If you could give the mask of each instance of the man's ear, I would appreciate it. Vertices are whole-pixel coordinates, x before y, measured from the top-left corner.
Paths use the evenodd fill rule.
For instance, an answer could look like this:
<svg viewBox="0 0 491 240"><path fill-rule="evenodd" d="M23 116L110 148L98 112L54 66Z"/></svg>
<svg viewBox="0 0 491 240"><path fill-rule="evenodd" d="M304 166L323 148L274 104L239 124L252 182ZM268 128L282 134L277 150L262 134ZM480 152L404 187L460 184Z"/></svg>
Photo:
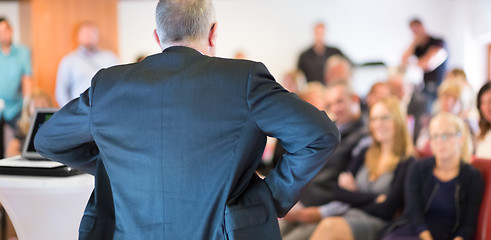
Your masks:
<svg viewBox="0 0 491 240"><path fill-rule="evenodd" d="M161 49L162 50L163 50L160 42L160 39L157 33L156 29L155 28L153 34L154 32L154 38L156 41L158 45Z"/></svg>
<svg viewBox="0 0 491 240"><path fill-rule="evenodd" d="M212 48L216 46L217 27L217 23L214 23L210 29L208 39L208 46Z"/></svg>

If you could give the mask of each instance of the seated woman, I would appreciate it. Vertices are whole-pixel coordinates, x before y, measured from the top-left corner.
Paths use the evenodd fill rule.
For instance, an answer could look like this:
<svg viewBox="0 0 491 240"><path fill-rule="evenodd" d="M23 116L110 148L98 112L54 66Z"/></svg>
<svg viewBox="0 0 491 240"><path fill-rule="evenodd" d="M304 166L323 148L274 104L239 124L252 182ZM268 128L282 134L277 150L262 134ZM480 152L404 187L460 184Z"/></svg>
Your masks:
<svg viewBox="0 0 491 240"><path fill-rule="evenodd" d="M46 92L39 90L35 90L24 100L22 109L21 116L17 123L18 127L18 131L14 133L16 137L9 141L7 147L6 156L8 157L15 156L20 154L30 125L32 115L33 115L36 108L54 107L50 96Z"/></svg>
<svg viewBox="0 0 491 240"><path fill-rule="evenodd" d="M350 166L350 171L339 176L338 183L339 187L334 195L335 201L321 207L320 211L324 218L317 227L310 239L362 239L367 240L376 239L378 233L394 216L398 210L402 210L403 198L403 188L406 171L413 160L411 156L413 147L406 125L405 117L401 112L397 98L391 96L380 100L371 107L369 115L369 129L374 142L358 156L360 157Z"/></svg>
<svg viewBox="0 0 491 240"><path fill-rule="evenodd" d="M479 111L480 118L479 119L479 134L477 138L476 157L481 158L491 159L491 82L488 82L482 86L478 93L477 100L477 107Z"/></svg>
<svg viewBox="0 0 491 240"><path fill-rule="evenodd" d="M445 80L438 89L438 98L434 105L432 110L434 114L445 112L453 114L459 117L464 120L467 126L470 127L471 133L472 134L476 132L477 124L473 119L469 119L464 113L465 112L464 105L464 86L461 81ZM429 122L427 122L419 134L416 143L416 151L419 157L424 158L432 156L432 152L430 146Z"/></svg>
<svg viewBox="0 0 491 240"><path fill-rule="evenodd" d="M483 180L479 171L467 163L471 156L471 145L467 127L462 119L449 113L439 113L430 121L430 128L431 148L435 157L415 162L409 171L405 186L405 208L403 218L397 221L388 229L393 231L383 239L424 239L445 240L452 239L457 240L472 239L477 222L483 190Z"/></svg>

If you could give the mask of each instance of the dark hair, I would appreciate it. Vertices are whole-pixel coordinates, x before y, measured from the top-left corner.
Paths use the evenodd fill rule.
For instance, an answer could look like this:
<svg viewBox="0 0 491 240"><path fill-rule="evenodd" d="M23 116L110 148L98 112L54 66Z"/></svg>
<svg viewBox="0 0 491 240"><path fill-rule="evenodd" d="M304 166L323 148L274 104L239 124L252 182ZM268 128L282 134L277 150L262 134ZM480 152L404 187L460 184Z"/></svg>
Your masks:
<svg viewBox="0 0 491 240"><path fill-rule="evenodd" d="M422 25L422 21L418 18L415 18L411 19L411 20L409 24L410 25L417 24Z"/></svg>
<svg viewBox="0 0 491 240"><path fill-rule="evenodd" d="M6 18L2 16L0 16L0 22L5 22L3 21L7 22L8 25L8 22Z"/></svg>
<svg viewBox="0 0 491 240"><path fill-rule="evenodd" d="M490 128L491 130L491 123L485 119L482 112L480 108L481 104L481 102L480 101L483 94L491 90L491 82L489 81L485 83L480 89L477 96L477 106L480 116L479 123L480 133L478 137L479 139L483 139L486 133Z"/></svg>

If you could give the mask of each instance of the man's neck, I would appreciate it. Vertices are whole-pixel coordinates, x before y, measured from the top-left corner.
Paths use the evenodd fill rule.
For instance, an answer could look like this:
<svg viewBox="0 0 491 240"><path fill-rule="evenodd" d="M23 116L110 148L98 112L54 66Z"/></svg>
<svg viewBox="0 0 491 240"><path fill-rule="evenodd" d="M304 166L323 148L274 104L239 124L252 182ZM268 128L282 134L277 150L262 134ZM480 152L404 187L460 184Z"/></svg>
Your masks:
<svg viewBox="0 0 491 240"><path fill-rule="evenodd" d="M3 54L8 55L10 53L12 44L11 43L9 44L2 44L1 46L1 50Z"/></svg>
<svg viewBox="0 0 491 240"><path fill-rule="evenodd" d="M322 43L315 43L313 47L314 52L318 55L323 55L325 53L326 49L324 44Z"/></svg>

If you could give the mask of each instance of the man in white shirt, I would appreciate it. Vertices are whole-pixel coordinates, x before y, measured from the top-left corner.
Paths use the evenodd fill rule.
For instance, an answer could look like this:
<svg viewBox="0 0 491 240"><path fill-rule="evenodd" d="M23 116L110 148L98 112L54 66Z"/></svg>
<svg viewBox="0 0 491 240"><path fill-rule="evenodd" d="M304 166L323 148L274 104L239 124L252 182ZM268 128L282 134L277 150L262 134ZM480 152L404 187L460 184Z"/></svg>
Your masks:
<svg viewBox="0 0 491 240"><path fill-rule="evenodd" d="M102 50L98 47L99 37L99 31L97 26L93 23L89 22L85 22L80 25L78 32L78 41L79 47L75 50L65 56L60 62L57 75L56 92L56 99L60 107L77 97L89 87L92 78L98 70L118 64L119 61L115 54L106 50Z"/></svg>

